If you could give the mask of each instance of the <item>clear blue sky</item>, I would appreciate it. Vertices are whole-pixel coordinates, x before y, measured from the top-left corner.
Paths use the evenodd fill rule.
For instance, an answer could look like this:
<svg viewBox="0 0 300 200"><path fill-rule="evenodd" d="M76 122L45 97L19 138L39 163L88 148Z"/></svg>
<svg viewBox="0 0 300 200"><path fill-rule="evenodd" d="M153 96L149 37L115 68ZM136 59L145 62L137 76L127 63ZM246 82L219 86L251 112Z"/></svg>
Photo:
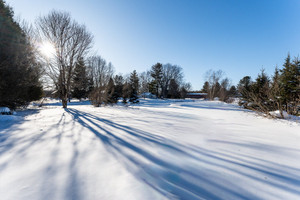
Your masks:
<svg viewBox="0 0 300 200"><path fill-rule="evenodd" d="M112 62L117 72L125 74L136 69L139 73L148 69L156 62L178 64L184 69L186 81L191 82L194 89L201 89L204 82L204 73L211 68L215 70L222 69L235 85L245 75L256 77L261 68L265 68L268 74L272 74L276 65L281 67L288 52L293 56L298 56L300 52L300 0L294 0L155 0L71 0L5 0L15 9L15 14L26 21L33 22L37 16L46 14L51 10L55 9L68 11L77 22L85 24L95 37L95 50L108 61Z"/></svg>

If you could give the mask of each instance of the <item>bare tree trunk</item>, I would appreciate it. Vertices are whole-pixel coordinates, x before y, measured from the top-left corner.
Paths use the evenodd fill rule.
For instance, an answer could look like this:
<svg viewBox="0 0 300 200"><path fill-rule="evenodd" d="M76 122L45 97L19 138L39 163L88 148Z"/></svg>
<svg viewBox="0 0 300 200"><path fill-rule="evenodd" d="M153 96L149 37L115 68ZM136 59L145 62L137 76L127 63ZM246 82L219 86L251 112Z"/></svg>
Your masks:
<svg viewBox="0 0 300 200"><path fill-rule="evenodd" d="M67 96L62 98L62 102L63 108L67 108L67 104L68 100Z"/></svg>

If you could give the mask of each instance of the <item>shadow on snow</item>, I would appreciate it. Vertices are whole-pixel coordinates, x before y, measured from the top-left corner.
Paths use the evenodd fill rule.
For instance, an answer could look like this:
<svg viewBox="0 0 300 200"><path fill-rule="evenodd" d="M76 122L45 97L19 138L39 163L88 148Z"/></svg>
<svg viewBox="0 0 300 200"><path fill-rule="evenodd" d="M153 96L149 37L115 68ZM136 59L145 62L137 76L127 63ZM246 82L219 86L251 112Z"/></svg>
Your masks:
<svg viewBox="0 0 300 200"><path fill-rule="evenodd" d="M259 160L251 162L231 155L198 147L186 146L169 139L149 133L139 129L119 124L109 120L98 117L91 114L70 108L65 110L72 115L75 121L92 131L95 135L105 146L107 150L126 166L129 171L138 179L168 198L191 199L226 199L230 198L239 199L259 199L258 192L250 192L249 188L244 188L247 183L241 182L241 178L236 181L230 179L231 174L235 174L235 178L240 177L271 186L279 190L288 191L296 195L300 195L300 179L299 175L286 173L285 165L281 169L277 167L270 168L269 163L261 164ZM179 163L166 157L152 153L147 151L147 147L169 152L183 160ZM266 193L270 196L276 197L277 195L258 187L261 191ZM264 179L265 175L274 181ZM261 174L261 177L254 176L255 173ZM190 163L196 163L199 165L194 166ZM217 168L222 170L215 170Z"/></svg>

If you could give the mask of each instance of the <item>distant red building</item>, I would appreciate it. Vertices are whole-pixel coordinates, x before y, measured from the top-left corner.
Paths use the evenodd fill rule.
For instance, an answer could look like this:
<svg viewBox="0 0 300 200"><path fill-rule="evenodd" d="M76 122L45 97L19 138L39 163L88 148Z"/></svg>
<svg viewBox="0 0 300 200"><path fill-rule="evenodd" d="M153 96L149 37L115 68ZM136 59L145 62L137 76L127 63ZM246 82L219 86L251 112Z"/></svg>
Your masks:
<svg viewBox="0 0 300 200"><path fill-rule="evenodd" d="M186 98L191 98L196 99L207 98L207 93L187 93Z"/></svg>

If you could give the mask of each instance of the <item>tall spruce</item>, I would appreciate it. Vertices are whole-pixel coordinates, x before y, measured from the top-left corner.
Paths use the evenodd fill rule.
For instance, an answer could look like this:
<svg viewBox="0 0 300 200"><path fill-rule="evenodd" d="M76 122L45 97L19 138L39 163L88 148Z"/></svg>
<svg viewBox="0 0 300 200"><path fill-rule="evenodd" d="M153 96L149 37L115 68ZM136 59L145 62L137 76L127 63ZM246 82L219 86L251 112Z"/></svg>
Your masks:
<svg viewBox="0 0 300 200"><path fill-rule="evenodd" d="M158 96L159 98L161 90L162 80L163 75L162 68L163 67L161 63L155 63L157 64L153 65L150 72L152 77L155 80L151 82L152 84L152 86L151 86L155 92L157 98Z"/></svg>
<svg viewBox="0 0 300 200"><path fill-rule="evenodd" d="M122 97L123 91L124 80L122 75L117 75L114 77L115 87L115 94L117 99L120 99L118 98Z"/></svg>
<svg viewBox="0 0 300 200"><path fill-rule="evenodd" d="M88 95L90 81L88 76L87 73L87 69L84 62L83 58L79 58L81 59L76 63L74 71L73 82L73 84L72 97L76 98L80 100L82 98L86 98Z"/></svg>
<svg viewBox="0 0 300 200"><path fill-rule="evenodd" d="M297 114L298 112L297 107L299 103L299 95L300 91L299 87L300 83L299 79L300 75L300 64L298 58L295 58L292 63L291 60L290 55L288 55L283 66L283 68L281 71L280 80L282 85L281 96L285 108L284 109L290 114Z"/></svg>
<svg viewBox="0 0 300 200"><path fill-rule="evenodd" d="M139 82L139 78L137 73L135 69L131 74L130 76L130 80L129 84L130 86L130 90L129 101L133 103L135 103L139 102L138 100L138 96Z"/></svg>
<svg viewBox="0 0 300 200"><path fill-rule="evenodd" d="M17 22L13 18L14 13L11 7L10 7L2 0L0 0L0 106L6 106L13 109L20 106L26 106L31 101L40 99L42 95L42 87L40 81L39 81L41 73L40 66L36 59L34 52L34 48L29 38L25 33Z"/></svg>

